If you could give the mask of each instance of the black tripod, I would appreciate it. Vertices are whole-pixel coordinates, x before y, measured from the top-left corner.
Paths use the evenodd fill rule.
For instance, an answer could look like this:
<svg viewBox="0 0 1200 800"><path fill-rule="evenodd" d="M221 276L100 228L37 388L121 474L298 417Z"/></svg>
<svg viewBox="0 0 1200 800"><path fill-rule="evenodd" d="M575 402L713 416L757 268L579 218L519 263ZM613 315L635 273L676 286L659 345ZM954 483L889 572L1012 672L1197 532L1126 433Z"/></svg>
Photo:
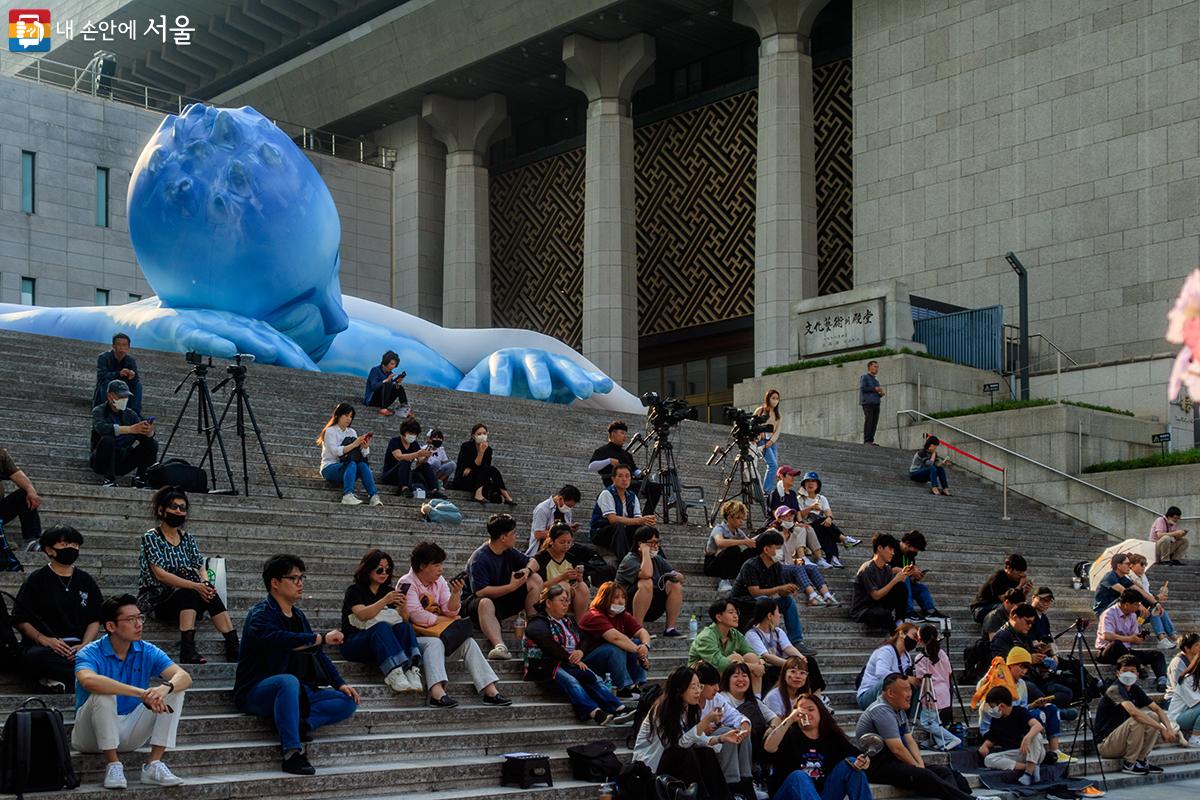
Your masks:
<svg viewBox="0 0 1200 800"><path fill-rule="evenodd" d="M646 446L651 446L650 456L644 471L648 481L655 480L660 485L662 492L663 523L670 523L670 507L675 507L679 523L687 524L686 506L683 500L681 483L672 444L669 439L670 426L662 428L652 428L645 437L639 437L634 447L629 450L631 454Z"/></svg>
<svg viewBox="0 0 1200 800"><path fill-rule="evenodd" d="M236 495L233 474L221 434L220 425L216 414L211 392L208 386L206 376L213 363L210 356L208 365L203 362L199 353L187 353L185 358L192 367L174 391L176 395L191 379L191 386L178 415L171 433L159 456L159 463L165 463L169 449L191 402L194 396L198 396L196 433L205 435L206 443L205 454L199 465L202 470L207 460L213 487L216 483L215 459L212 454L212 449L214 438L219 446L230 488L226 492L209 491L216 494L224 493Z"/></svg>
<svg viewBox="0 0 1200 800"><path fill-rule="evenodd" d="M219 431L232 405L236 400L236 434L241 442L241 455L244 491L249 496L247 453L245 419L247 415L257 440L278 498L283 497L258 424L245 385L247 369L241 360L246 359L250 362L255 358L251 355L235 354L235 364L227 366L228 377L216 386L214 390L218 392L232 380L234 387L226 402L225 406L217 425Z"/></svg>
<svg viewBox="0 0 1200 800"><path fill-rule="evenodd" d="M736 495L747 507L748 511L756 506L762 510L765 519L770 520L771 514L767 508L766 497L763 492L761 478L750 447L751 439L737 437L723 448L717 446L707 462L709 466L721 464L736 445L738 452L723 482L723 495L715 505L708 524L715 525L722 505L733 496L732 488L737 475L740 487Z"/></svg>
<svg viewBox="0 0 1200 800"><path fill-rule="evenodd" d="M1080 776L1086 773L1088 757L1086 745L1088 741L1092 741L1098 746L1099 742L1094 742L1095 731L1090 718L1090 703L1089 690L1084 663L1085 654L1096 673L1100 673L1094 654L1083 633L1086 628L1086 620L1079 618L1071 625L1052 638L1056 640L1073 630L1073 641L1068 657L1075 659L1080 697L1074 704L1078 706L1079 714L1072 740L1071 750L1072 754L1078 752L1077 747L1081 731L1084 735L1085 748L1082 755ZM1104 789L1108 790L1107 779L1103 765L1103 759L1097 751L1097 763L1101 776ZM1068 762L1064 776L1070 778L1071 762Z"/></svg>
<svg viewBox="0 0 1200 800"><path fill-rule="evenodd" d="M915 705L916 711L913 716L912 722L914 727L919 727L928 734L929 732L920 720L920 710L926 701L931 701L936 709L936 698L933 693L932 676L928 674L923 677L918 701ZM970 720L955 673L952 668L949 674L950 685L958 704L963 723L963 730L962 743L969 745L974 743L968 741L970 728ZM951 646L951 629L947 627L942 630L944 644L941 649L943 657L948 657ZM928 660L928 656L922 653L917 653L913 660L913 667L922 659ZM941 721L939 709L939 726Z"/></svg>

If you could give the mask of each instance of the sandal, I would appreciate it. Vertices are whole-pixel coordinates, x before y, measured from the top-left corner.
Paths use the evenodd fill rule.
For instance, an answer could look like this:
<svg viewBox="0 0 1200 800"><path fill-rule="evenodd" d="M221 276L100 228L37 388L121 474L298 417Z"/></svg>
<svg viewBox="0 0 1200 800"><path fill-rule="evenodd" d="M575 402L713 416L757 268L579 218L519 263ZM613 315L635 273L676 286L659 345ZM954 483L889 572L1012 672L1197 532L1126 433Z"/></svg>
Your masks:
<svg viewBox="0 0 1200 800"><path fill-rule="evenodd" d="M386 408L381 408L378 413L382 416L392 416L395 412L390 409Z"/></svg>
<svg viewBox="0 0 1200 800"><path fill-rule="evenodd" d="M944 496L951 496L951 494L949 490L945 488L941 489L941 494Z"/></svg>
<svg viewBox="0 0 1200 800"><path fill-rule="evenodd" d="M941 495L941 492L938 487L931 487L930 492L934 495Z"/></svg>

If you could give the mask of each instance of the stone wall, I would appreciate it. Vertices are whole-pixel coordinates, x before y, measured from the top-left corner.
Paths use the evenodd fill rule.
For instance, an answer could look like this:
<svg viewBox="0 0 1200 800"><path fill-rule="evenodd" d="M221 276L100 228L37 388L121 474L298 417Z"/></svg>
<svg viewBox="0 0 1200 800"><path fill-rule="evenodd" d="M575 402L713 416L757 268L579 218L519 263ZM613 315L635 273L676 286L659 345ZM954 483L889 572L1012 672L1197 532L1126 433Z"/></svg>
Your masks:
<svg viewBox="0 0 1200 800"><path fill-rule="evenodd" d="M1162 340L1165 312L1185 276L1200 260L1200 0L924 0L854 0L854 223L856 283L901 277L920 295L973 308L1003 302L1010 320L1016 317L1016 279L1002 257L1008 249L1018 253L1029 271L1032 331L1043 333L1082 362L1148 357L1169 350Z"/></svg>

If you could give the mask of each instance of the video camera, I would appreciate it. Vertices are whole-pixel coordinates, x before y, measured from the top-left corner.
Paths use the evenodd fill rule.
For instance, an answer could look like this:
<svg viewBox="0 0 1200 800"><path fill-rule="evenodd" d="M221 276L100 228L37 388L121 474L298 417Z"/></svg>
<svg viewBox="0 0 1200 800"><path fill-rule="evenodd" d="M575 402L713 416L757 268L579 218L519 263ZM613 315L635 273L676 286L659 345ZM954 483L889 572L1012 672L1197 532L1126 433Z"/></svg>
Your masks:
<svg viewBox="0 0 1200 800"><path fill-rule="evenodd" d="M646 408L647 424L656 431L660 433L680 423L686 419L696 419L696 411L684 400L671 397L662 400L656 392L649 391L641 395L640 399L642 406Z"/></svg>
<svg viewBox="0 0 1200 800"><path fill-rule="evenodd" d="M741 446L744 442L747 445L760 434L774 432L774 426L767 423L769 415L752 415L744 410L732 406L724 408L725 417L731 424L730 436Z"/></svg>

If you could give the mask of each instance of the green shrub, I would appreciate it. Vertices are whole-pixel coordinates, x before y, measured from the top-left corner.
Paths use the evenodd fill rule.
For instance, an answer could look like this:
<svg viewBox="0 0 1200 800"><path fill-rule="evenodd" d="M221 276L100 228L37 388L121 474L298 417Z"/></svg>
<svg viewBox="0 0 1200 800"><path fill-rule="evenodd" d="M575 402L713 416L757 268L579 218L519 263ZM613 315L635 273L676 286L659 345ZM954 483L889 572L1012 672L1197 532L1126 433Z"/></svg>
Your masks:
<svg viewBox="0 0 1200 800"><path fill-rule="evenodd" d="M1161 453L1134 459L1120 460L1097 463L1084 468L1082 473L1095 473L1180 465L1200 463L1200 448L1194 448L1189 450L1172 453Z"/></svg>
<svg viewBox="0 0 1200 800"><path fill-rule="evenodd" d="M1134 413L1130 411L1102 405L1092 404L1084 402L1064 400L1063 404L1077 407L1122 415L1130 417L1135 417Z"/></svg>
<svg viewBox="0 0 1200 800"><path fill-rule="evenodd" d="M769 367L761 371L763 376L813 368L837 365L859 361L876 359L899 354L905 354L945 362L952 363L952 359L915 351L907 347L898 350L891 348L879 348L824 358L803 361Z"/></svg>
<svg viewBox="0 0 1200 800"><path fill-rule="evenodd" d="M1004 400L989 404L985 404L964 408L935 412L928 415L934 418L945 418L971 415L1026 408L1049 406L1055 405L1055 401L1043 399L1030 399L1028 400Z"/></svg>

